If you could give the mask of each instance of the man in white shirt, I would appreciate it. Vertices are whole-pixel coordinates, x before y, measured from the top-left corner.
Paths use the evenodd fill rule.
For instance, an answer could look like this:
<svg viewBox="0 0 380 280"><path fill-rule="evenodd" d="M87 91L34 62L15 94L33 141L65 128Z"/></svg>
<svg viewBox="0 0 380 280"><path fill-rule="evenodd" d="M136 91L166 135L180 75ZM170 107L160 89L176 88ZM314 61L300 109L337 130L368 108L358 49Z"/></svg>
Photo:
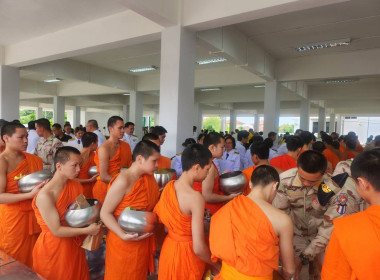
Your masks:
<svg viewBox="0 0 380 280"><path fill-rule="evenodd" d="M99 130L97 121L95 120L89 120L86 125L86 132L92 132L96 134L97 134L98 138L98 148L104 141L105 143L106 139L103 135Z"/></svg>
<svg viewBox="0 0 380 280"><path fill-rule="evenodd" d="M246 130L243 130L238 132L237 136L236 149L238 150L240 157L241 162L240 166L241 170L242 170L249 167L248 164L246 157L246 149L243 145L247 142L249 134Z"/></svg>
<svg viewBox="0 0 380 280"><path fill-rule="evenodd" d="M30 121L28 124L28 144L26 152L32 154L34 154L36 147L38 142L41 137L39 136L38 135L35 129L35 121Z"/></svg>
<svg viewBox="0 0 380 280"><path fill-rule="evenodd" d="M129 145L130 146L132 153L135 147L138 142L138 138L134 135L133 136L134 128L135 126L133 122L127 122L124 129L125 131L123 138L121 140L129 144Z"/></svg>
<svg viewBox="0 0 380 280"><path fill-rule="evenodd" d="M66 122L64 125L64 130L65 134L69 136L74 139L75 137L75 136L72 132L72 128L70 122Z"/></svg>

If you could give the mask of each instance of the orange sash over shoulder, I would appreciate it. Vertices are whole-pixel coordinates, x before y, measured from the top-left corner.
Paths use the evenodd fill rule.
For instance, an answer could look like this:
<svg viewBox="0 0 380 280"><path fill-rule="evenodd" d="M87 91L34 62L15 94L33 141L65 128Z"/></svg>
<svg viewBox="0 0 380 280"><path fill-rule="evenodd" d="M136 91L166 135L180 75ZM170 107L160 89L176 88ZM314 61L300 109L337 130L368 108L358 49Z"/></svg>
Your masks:
<svg viewBox="0 0 380 280"><path fill-rule="evenodd" d="M7 253L15 259L23 263L32 268L33 263L32 254L33 248L36 241L41 230L36 220L31 204L32 204L32 200L25 200L19 202L8 204L0 204L0 249ZM42 160L37 156L27 153L23 153L24 159L14 170L7 175L7 179L6 192L15 194L19 193L18 188L18 180L24 176L39 171L43 169Z"/></svg>
<svg viewBox="0 0 380 280"><path fill-rule="evenodd" d="M379 267L380 261L380 205L374 205L365 210L365 211L334 220L334 229L328 246L326 252L321 276L323 280L348 279L355 279L376 280L380 279L380 271Z"/></svg>
<svg viewBox="0 0 380 280"><path fill-rule="evenodd" d="M169 168L170 170L171 166L171 162L170 158L160 155L160 156L157 163L158 165L159 170L161 168Z"/></svg>
<svg viewBox="0 0 380 280"><path fill-rule="evenodd" d="M224 193L220 191L219 186L219 172L214 162L212 162L213 166L215 169L217 173L217 177L214 180L214 182L213 193L221 195L224 195ZM225 203L207 203L206 201L205 205L205 209L206 209L210 210L211 214L213 214L217 212L224 204ZM202 182L195 182L193 185L193 189L201 193L202 193Z"/></svg>
<svg viewBox="0 0 380 280"><path fill-rule="evenodd" d="M130 167L132 163L132 157L131 150L129 144L123 141L119 141L120 145L114 156L109 161L108 173L112 176L114 176L119 173L122 167ZM100 181L100 176L98 176L97 181L94 185L93 190L93 194L94 198L98 200L103 204L106 196L108 184L104 183L105 182ZM95 163L97 167L97 171L100 172L99 165L98 151L96 151L94 159Z"/></svg>
<svg viewBox="0 0 380 280"><path fill-rule="evenodd" d="M39 210L36 205L34 198L33 203L33 208L38 222L41 227L42 231L37 241L33 251L33 256L34 262L33 267L35 271L48 280L57 279L84 280L89 279L89 272L85 253L84 249L80 247L82 244L83 236L79 236L70 238L60 238L53 235L46 224L41 215ZM64 217L68 206L76 200L76 199L83 191L81 184L74 180L69 180L59 196L55 205L59 215L61 225L67 226Z"/></svg>
<svg viewBox="0 0 380 280"><path fill-rule="evenodd" d="M295 159L290 156L286 154L271 159L270 164L271 166L276 167L283 170L284 171L297 167L297 163Z"/></svg>
<svg viewBox="0 0 380 280"><path fill-rule="evenodd" d="M251 179L252 174L255 169L258 166L252 166L247 168L242 171L246 178L246 185L245 185L243 194L246 195L248 195L250 192L249 183Z"/></svg>
<svg viewBox="0 0 380 280"><path fill-rule="evenodd" d="M327 161L329 161L332 165L333 170L334 170L336 166L340 161L339 157L333 152L328 149L325 149L323 152L324 156L326 157Z"/></svg>
<svg viewBox="0 0 380 280"><path fill-rule="evenodd" d="M90 167L95 165L94 156L95 158L95 152L91 153L89 158L86 163L83 164L81 168L80 172L78 176L79 179L88 179L92 178L88 175L88 171ZM95 183L93 181L92 183L88 183L82 184L83 188L83 193L86 198L93 198L92 190Z"/></svg>
<svg viewBox="0 0 380 280"><path fill-rule="evenodd" d="M250 279L249 277L264 277L264 279L272 279L273 271L278 269L279 255L278 238L275 233L272 225L267 217L264 213L252 200L245 196L240 195L228 203L211 218L210 237L210 246L213 262L220 258L224 264L220 274L213 279L220 280ZM239 275L248 276L242 279Z"/></svg>
<svg viewBox="0 0 380 280"><path fill-rule="evenodd" d="M106 261L105 266L105 279L114 280L114 279L137 280L147 280L148 270L154 272L153 254L155 253L156 247L155 239L154 235L140 241L123 241L115 234L110 230L107 237ZM120 203L114 211L114 215L117 221L119 216L126 207L131 207L139 210L148 211L152 211L159 198L159 188L155 180L153 175L143 175L134 185L129 193L125 195ZM108 188L112 188L112 183L118 177L116 176L111 181Z"/></svg>
<svg viewBox="0 0 380 280"><path fill-rule="evenodd" d="M182 215L178 202L174 185L174 181L172 181L167 184L162 193L160 199L155 208L154 211L159 217L160 221L168 228L168 235L165 240L161 251L159 265L158 280L199 280L201 279L205 269L205 263L193 252L192 227L192 215Z"/></svg>

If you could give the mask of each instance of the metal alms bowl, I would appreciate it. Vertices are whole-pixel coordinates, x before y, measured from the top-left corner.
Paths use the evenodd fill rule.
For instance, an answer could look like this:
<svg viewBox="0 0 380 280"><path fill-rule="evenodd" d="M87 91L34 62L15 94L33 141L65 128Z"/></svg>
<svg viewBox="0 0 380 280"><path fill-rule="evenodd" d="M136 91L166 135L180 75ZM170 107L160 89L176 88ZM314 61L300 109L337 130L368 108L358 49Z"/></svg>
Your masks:
<svg viewBox="0 0 380 280"><path fill-rule="evenodd" d="M232 172L231 172L220 175L219 180L220 191L221 190L227 194L237 193L241 192L246 183L246 178L242 172L240 171L234 171Z"/></svg>
<svg viewBox="0 0 380 280"><path fill-rule="evenodd" d="M91 166L88 170L88 175L91 177L96 176L94 175L98 174L97 170L97 166Z"/></svg>
<svg viewBox="0 0 380 280"><path fill-rule="evenodd" d="M93 223L98 221L100 217L101 204L98 200L94 199L87 199L87 201L90 205L90 207L79 209L74 210L73 207L74 209L75 202L71 203L67 208L67 210L65 216L65 220L70 227L78 228L87 226Z"/></svg>
<svg viewBox="0 0 380 280"><path fill-rule="evenodd" d="M40 170L42 171L35 172L25 176L21 178L18 182L18 187L19 191L23 193L27 193L31 191L38 185L44 181L53 177L53 175L50 170Z"/></svg>
<svg viewBox="0 0 380 280"><path fill-rule="evenodd" d="M175 169L161 168L162 169L158 169L154 172L154 176L157 183L159 187L160 191L164 188L169 181L176 179L176 173Z"/></svg>
<svg viewBox="0 0 380 280"><path fill-rule="evenodd" d="M119 226L126 232L142 233L152 232L154 229L157 222L157 215L153 212L143 211L137 210L133 210L127 207L123 211L119 217L118 222Z"/></svg>

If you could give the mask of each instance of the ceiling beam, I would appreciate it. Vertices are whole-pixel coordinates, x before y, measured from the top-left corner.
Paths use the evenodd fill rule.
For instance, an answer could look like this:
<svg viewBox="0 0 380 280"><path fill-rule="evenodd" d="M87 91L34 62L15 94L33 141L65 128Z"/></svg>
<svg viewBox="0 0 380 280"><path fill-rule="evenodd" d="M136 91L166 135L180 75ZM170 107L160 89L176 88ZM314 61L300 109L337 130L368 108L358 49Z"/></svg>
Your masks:
<svg viewBox="0 0 380 280"><path fill-rule="evenodd" d="M315 100L346 100L357 99L376 100L380 99L380 82L354 82L356 83L351 83L339 85L327 85L309 86L309 93L310 99Z"/></svg>
<svg viewBox="0 0 380 280"><path fill-rule="evenodd" d="M42 95L57 96L57 85L51 83L47 83L36 81L25 79L20 79L20 92L24 92L29 94L36 95L34 94Z"/></svg>

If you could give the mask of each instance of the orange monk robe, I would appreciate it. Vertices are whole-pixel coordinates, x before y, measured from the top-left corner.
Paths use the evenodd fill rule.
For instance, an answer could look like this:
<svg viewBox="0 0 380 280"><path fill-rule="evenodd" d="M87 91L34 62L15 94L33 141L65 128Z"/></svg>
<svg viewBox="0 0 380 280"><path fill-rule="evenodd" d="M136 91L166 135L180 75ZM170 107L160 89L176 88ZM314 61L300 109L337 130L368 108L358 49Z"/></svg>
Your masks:
<svg viewBox="0 0 380 280"><path fill-rule="evenodd" d="M376 280L380 279L380 271L379 266L380 262L380 205L374 205L361 212L338 219L334 220L334 228L326 253L321 275L323 280L348 279L355 279Z"/></svg>
<svg viewBox="0 0 380 280"><path fill-rule="evenodd" d="M119 141L120 145L114 156L109 161L108 174L114 176L119 173L122 167L130 167L132 163L132 157L131 150L129 144L123 141ZM94 198L98 200L103 204L107 191L108 184L105 183L100 180L100 176L98 176L93 188L93 194ZM99 166L99 162L98 151L96 151L94 159L95 163L97 167L97 171L100 172Z"/></svg>
<svg viewBox="0 0 380 280"><path fill-rule="evenodd" d="M347 159L354 159L355 157L355 155L349 151L344 148L343 145L340 145L340 146L339 150L347 155Z"/></svg>
<svg viewBox="0 0 380 280"><path fill-rule="evenodd" d="M165 239L160 256L158 278L160 280L201 280L205 269L205 263L193 252L192 229L192 215L184 215L180 210L174 186L174 180L168 183L162 193L160 199L155 208L154 211L159 217L160 221L168 228L168 235Z"/></svg>
<svg viewBox="0 0 380 280"><path fill-rule="evenodd" d="M114 233L110 230L107 236L107 242L105 268L105 279L114 280L114 279L123 280L147 280L148 270L154 273L154 265L153 258L156 248L155 238L154 235L139 241L123 241ZM159 199L159 188L155 180L153 175L144 175L135 183L130 192L124 196L122 200L113 213L117 221L119 216L126 207L131 207L139 210L148 211L152 211ZM116 175L110 183L108 188L112 187L112 183L117 177Z"/></svg>
<svg viewBox="0 0 380 280"><path fill-rule="evenodd" d="M210 237L210 247L213 262L222 259L222 269L219 275L217 275L213 280L227 280L246 279L247 276L254 277L265 277L259 279L272 279L273 275L273 271L278 269L279 255L278 238L275 233L271 223L264 213L252 200L242 195L235 198L228 203L211 218Z"/></svg>
<svg viewBox="0 0 380 280"><path fill-rule="evenodd" d="M357 140L357 142L356 146L355 151L359 153L363 152L364 150L363 146L360 144L359 140Z"/></svg>
<svg viewBox="0 0 380 280"><path fill-rule="evenodd" d="M297 163L295 159L292 157L286 154L271 159L270 164L271 166L276 167L283 170L284 171L297 167Z"/></svg>
<svg viewBox="0 0 380 280"><path fill-rule="evenodd" d="M46 224L41 215L39 210L36 205L34 199L32 204L38 222L41 227L42 231L37 241L33 251L33 258L34 260L33 269L42 276L48 280L53 279L58 279L83 280L89 279L89 271L86 258L85 250L80 247L82 244L84 236L68 237L63 238L55 237ZM78 182L74 180L69 180L57 199L55 206L59 215L61 225L67 226L64 217L68 206L76 200L76 199L83 191L82 185Z"/></svg>
<svg viewBox="0 0 380 280"><path fill-rule="evenodd" d="M335 170L336 165L340 162L340 160L339 158L335 153L328 149L325 149L323 152L323 153L326 158L328 162L329 161L332 165L333 170Z"/></svg>
<svg viewBox="0 0 380 280"><path fill-rule="evenodd" d="M32 207L32 199L9 204L0 204L0 249L14 258L32 268L33 264L32 251L39 234L41 231L34 214ZM39 171L43 169L42 160L37 156L27 153L23 153L24 159L14 170L7 175L6 193L18 194L18 180L24 176Z"/></svg>
<svg viewBox="0 0 380 280"><path fill-rule="evenodd" d="M252 166L247 168L242 171L246 178L246 184L245 184L243 193L244 195L248 195L250 192L249 183L251 179L252 174L255 169L258 166Z"/></svg>
<svg viewBox="0 0 380 280"><path fill-rule="evenodd" d="M78 176L79 179L89 179L91 178L88 173L89 168L95 165L94 156L95 158L95 154L96 153L92 152L87 162L82 165L80 172ZM82 184L83 188L83 193L86 198L93 198L92 190L95 183L96 182L91 182L93 183L84 183Z"/></svg>
<svg viewBox="0 0 380 280"><path fill-rule="evenodd" d="M170 170L171 166L171 162L170 158L160 155L160 156L157 163L158 165L158 169L165 168L169 168Z"/></svg>
<svg viewBox="0 0 380 280"><path fill-rule="evenodd" d="M217 176L214 180L213 194L214 193L220 195L225 195L219 188L219 173L217 168L213 161L212 163L217 173ZM210 210L211 214L213 214L217 212L224 204L225 203L207 203L206 201L205 205L205 209L206 209ZM193 189L202 193L202 182L195 182L193 185Z"/></svg>

